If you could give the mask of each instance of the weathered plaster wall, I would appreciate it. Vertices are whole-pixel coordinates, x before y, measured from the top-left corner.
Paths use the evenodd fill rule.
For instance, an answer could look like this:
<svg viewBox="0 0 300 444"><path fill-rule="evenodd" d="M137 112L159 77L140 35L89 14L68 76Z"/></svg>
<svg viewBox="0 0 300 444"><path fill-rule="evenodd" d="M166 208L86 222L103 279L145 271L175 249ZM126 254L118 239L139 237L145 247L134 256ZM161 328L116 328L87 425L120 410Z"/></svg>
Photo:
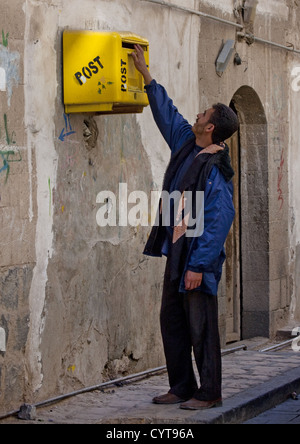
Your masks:
<svg viewBox="0 0 300 444"><path fill-rule="evenodd" d="M164 260L149 259L141 255L150 227L99 227L96 222L98 192L108 190L118 193L120 183L128 183L128 192L139 190L147 192L159 189L170 152L154 124L149 107L141 115L99 116L92 119L82 115L65 116L62 103L61 39L64 28L100 30L129 30L149 38L151 70L156 79L164 85L180 110L190 122L194 122L196 114L219 101L229 104L237 92L241 93L236 102L242 120L241 133L241 186L242 238L244 259L243 278L243 326L245 335L272 334L292 317L299 317L299 280L300 248L298 179L299 161L299 101L297 93L291 90L291 68L300 63L298 57L262 44L249 45L237 40L236 49L244 62L238 67L230 63L221 79L215 73L215 61L223 40L235 38L235 28L138 0L85 0L83 9L80 0L5 0L0 20L0 326L5 331L6 351L0 352L0 412L18 407L23 401L32 402L123 374L161 365L164 361L159 330L159 316ZM284 2L273 0L271 9L269 1L260 1L254 31L258 36L283 43L289 41L299 48L298 34L299 10L292 1ZM201 3L201 10L234 21L233 6L240 2L228 0L221 3L206 0ZM226 294L220 293L220 327L224 344L226 332ZM87 125L99 135L93 145L87 141ZM200 2L176 0L177 4L197 10ZM258 102L261 106L261 117L255 112Z"/></svg>
<svg viewBox="0 0 300 444"><path fill-rule="evenodd" d="M129 30L149 37L154 71L162 78L173 96L178 90L182 109L191 120L197 107L197 76L197 60L194 56L198 46L199 22L192 17L179 14L174 16L167 10L163 12L145 4L125 1L107 2L86 1L82 12L81 2L27 0L14 5L22 12L22 36L23 52L19 52L22 65L25 101L20 108L23 114L22 120L27 159L27 177L21 188L26 190L26 216L33 226L31 239L34 258L25 293L27 320L20 367L20 381L26 382L26 390L22 388L11 401L12 406L22 401L24 394L28 402L123 374L161 365L163 358L159 327L159 312L164 261L150 261L141 254L150 228L131 227L101 228L97 226L96 216L99 206L96 201L98 193L103 190L118 192L120 182L128 183L128 194L135 190L148 191L159 189L169 153L147 109L142 116L128 115L123 116L97 117L93 120L99 134L95 147L87 146L84 135L88 118L83 115L66 117L62 104L61 49L62 30L67 27L79 29ZM3 360L2 379L4 386L9 364L15 360L10 353L13 338L9 338ZM191 94L193 107L184 99L187 92ZM4 303L8 295L8 284L3 287ZM171 35L173 39L163 46L162 39ZM16 288L23 287L14 281ZM6 319L1 323L6 328ZM153 32L154 28L164 32Z"/></svg>
<svg viewBox="0 0 300 444"><path fill-rule="evenodd" d="M22 400L26 385L24 352L26 347L30 324L30 317L29 296L35 264L35 228L36 218L33 214L36 208L36 201L34 197L35 184L33 179L35 168L35 163L27 146L26 132L25 128L24 87L24 51L25 15L23 9L24 1L18 1L11 2L2 2L0 18L0 65L2 69L1 73L0 102L0 326L4 331L6 352L0 351L0 410L4 411Z"/></svg>

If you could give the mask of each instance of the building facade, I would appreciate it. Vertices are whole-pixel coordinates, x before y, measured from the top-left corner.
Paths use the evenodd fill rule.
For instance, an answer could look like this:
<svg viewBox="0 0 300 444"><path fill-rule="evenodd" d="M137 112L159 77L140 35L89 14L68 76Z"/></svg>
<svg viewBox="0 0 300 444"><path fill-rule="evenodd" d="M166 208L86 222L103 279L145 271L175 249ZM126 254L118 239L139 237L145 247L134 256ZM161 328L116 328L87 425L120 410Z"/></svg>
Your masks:
<svg viewBox="0 0 300 444"><path fill-rule="evenodd" d="M138 190L148 193L160 190L170 152L153 121L149 107L141 114L100 115L66 114L63 104L62 49L62 32L67 29L100 31L130 31L149 39L151 72L158 82L163 84L183 115L193 124L196 114L219 101L232 106L240 117L240 132L229 142L235 171L235 205L238 213L227 243L227 257L219 294L220 328L223 344L254 336L274 336L278 330L288 324L297 325L300 321L300 148L299 144L300 112L300 8L294 0L223 0L173 0L169 6L153 0L85 0L84 5L78 0L2 0L0 19L0 367L0 414L19 407L22 402L32 403L129 373L134 373L164 364L159 325L160 301L165 260L145 258L142 253L151 226L120 224L102 227L97 224L98 194L107 189L116 194L116 213L119 217L121 202L127 201L129 212L132 207L129 193ZM229 62L223 73L216 73L216 62L224 43L232 39L233 53L228 55ZM126 193L120 194L120 184L126 184Z"/></svg>

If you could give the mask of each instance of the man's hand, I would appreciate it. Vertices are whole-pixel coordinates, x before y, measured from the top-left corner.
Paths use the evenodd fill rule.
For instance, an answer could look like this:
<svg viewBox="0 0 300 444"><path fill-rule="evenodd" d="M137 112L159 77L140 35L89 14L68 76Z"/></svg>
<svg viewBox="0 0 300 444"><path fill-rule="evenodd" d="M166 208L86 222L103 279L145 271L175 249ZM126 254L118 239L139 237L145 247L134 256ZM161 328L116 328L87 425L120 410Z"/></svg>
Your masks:
<svg viewBox="0 0 300 444"><path fill-rule="evenodd" d="M223 142L219 145L213 144L209 146L202 150L199 154L203 154L207 153L211 154L215 154L220 151L224 151L225 147L225 144Z"/></svg>
<svg viewBox="0 0 300 444"><path fill-rule="evenodd" d="M136 69L143 75L144 79L146 85L149 85L153 79L152 78L148 70L145 59L144 52L143 48L139 45L134 45L136 51L131 54L133 58Z"/></svg>
<svg viewBox="0 0 300 444"><path fill-rule="evenodd" d="M201 285L203 277L203 274L201 273L196 273L191 271L187 271L185 277L185 289L189 291L197 288Z"/></svg>

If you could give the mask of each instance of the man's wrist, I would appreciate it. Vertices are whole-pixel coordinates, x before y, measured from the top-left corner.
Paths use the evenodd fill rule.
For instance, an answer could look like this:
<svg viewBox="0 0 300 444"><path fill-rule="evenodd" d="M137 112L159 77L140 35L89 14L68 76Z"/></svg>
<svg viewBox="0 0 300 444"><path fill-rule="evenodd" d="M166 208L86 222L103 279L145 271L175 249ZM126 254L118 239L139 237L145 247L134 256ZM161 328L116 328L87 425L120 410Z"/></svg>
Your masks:
<svg viewBox="0 0 300 444"><path fill-rule="evenodd" d="M150 85L150 83L151 83L153 79L149 71L147 69L147 72L142 73L144 79L145 85Z"/></svg>

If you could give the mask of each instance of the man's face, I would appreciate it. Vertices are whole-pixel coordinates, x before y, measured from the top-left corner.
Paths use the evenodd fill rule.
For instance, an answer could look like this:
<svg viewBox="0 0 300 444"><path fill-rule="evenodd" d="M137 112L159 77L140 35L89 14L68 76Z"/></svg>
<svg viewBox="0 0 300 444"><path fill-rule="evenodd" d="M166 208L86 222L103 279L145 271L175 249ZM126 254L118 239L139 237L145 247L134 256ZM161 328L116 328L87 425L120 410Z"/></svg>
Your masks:
<svg viewBox="0 0 300 444"><path fill-rule="evenodd" d="M197 116L196 122L192 128L192 130L196 137L198 137L204 134L206 129L209 127L213 127L213 125L209 123L211 117L215 110L212 108L210 108L203 113L199 113Z"/></svg>

